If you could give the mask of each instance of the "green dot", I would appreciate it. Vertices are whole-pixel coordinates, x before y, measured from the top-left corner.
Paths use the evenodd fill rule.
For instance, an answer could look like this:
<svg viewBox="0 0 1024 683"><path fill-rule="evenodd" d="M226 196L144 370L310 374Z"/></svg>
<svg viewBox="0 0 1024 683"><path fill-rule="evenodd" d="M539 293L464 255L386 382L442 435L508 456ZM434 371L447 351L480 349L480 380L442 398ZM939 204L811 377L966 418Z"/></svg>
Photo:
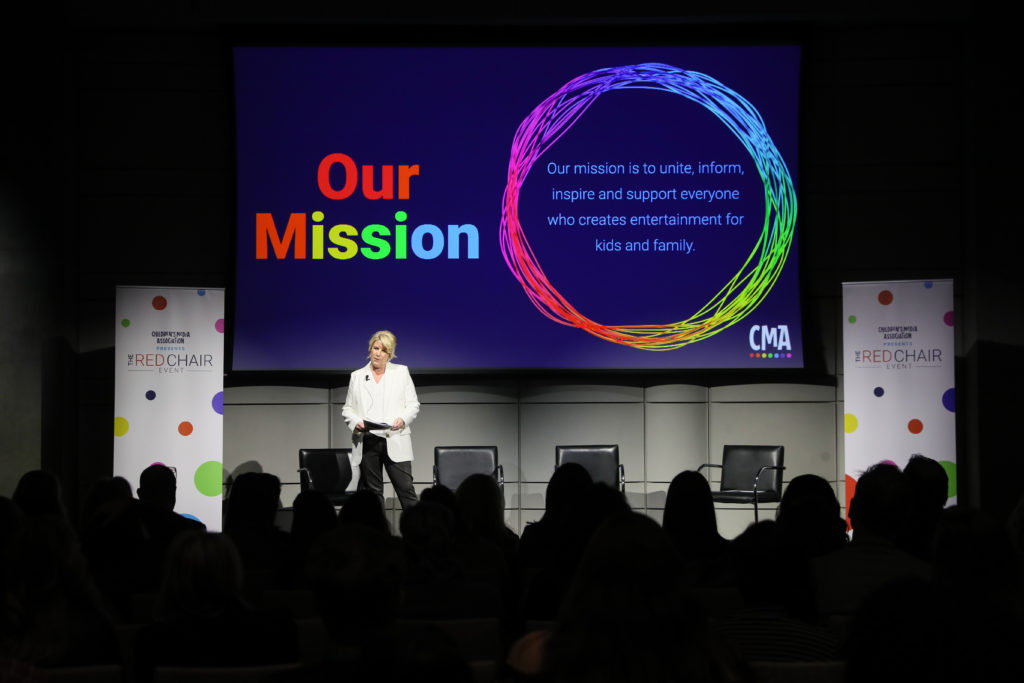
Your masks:
<svg viewBox="0 0 1024 683"><path fill-rule="evenodd" d="M126 328L130 326L130 320L126 318L121 320L121 326Z"/></svg>
<svg viewBox="0 0 1024 683"><path fill-rule="evenodd" d="M856 323L857 319L855 315L851 315L848 317L848 321L851 323Z"/></svg>
<svg viewBox="0 0 1024 683"><path fill-rule="evenodd" d="M194 481L196 488L201 494L212 497L221 495L223 478L222 480L223 466L221 462L213 461L207 461L198 467L194 476Z"/></svg>
<svg viewBox="0 0 1024 683"><path fill-rule="evenodd" d="M957 468L956 463L949 461L938 461L945 471L948 479L948 497L952 498L957 495Z"/></svg>

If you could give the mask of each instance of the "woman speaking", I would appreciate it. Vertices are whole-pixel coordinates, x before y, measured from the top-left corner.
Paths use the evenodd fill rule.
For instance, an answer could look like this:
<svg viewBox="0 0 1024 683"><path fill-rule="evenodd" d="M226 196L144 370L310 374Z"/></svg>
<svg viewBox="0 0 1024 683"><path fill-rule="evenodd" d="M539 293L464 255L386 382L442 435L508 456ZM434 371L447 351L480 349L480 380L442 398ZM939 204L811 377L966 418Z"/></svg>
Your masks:
<svg viewBox="0 0 1024 683"><path fill-rule="evenodd" d="M384 506L382 469L386 469L389 478L395 489L404 510L417 503L412 474L412 445L409 426L419 413L420 404L407 367L390 362L395 355L396 337L389 331L383 330L375 333L369 340L369 364L351 373L347 396L342 415L352 432L352 463L360 466L359 488L372 490Z"/></svg>

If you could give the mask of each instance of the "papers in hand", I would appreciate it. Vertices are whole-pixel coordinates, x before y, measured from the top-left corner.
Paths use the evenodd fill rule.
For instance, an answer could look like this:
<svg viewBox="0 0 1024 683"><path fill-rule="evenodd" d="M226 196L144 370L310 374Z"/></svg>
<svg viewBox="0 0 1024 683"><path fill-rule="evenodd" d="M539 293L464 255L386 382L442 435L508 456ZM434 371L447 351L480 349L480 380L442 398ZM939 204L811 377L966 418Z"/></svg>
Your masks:
<svg viewBox="0 0 1024 683"><path fill-rule="evenodd" d="M388 430L392 429L392 425L389 424L379 423L367 420L363 421L366 431L383 430Z"/></svg>

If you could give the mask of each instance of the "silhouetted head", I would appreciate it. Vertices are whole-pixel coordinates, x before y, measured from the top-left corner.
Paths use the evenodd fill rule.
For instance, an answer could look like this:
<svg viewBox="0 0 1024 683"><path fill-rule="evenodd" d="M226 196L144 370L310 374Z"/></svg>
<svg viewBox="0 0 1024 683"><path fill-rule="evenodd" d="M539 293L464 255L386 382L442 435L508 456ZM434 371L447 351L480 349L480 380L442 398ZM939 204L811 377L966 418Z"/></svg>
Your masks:
<svg viewBox="0 0 1024 683"><path fill-rule="evenodd" d="M504 501L500 488L494 478L487 474L473 474L466 478L459 486L456 492L456 501L459 512L459 517L467 533L496 539L504 530Z"/></svg>
<svg viewBox="0 0 1024 683"><path fill-rule="evenodd" d="M154 463L143 470L140 476L137 493L140 501L168 510L173 510L176 502L176 477L173 470L165 465L158 463Z"/></svg>
<svg viewBox="0 0 1024 683"><path fill-rule="evenodd" d="M308 490L299 493L293 501L293 517L291 529L292 537L297 540L307 541L336 527L338 519L333 505L327 496L322 491Z"/></svg>
<svg viewBox="0 0 1024 683"><path fill-rule="evenodd" d="M545 501L545 515L553 512L557 514L560 510L580 505L582 501L586 500L593 485L592 478L583 466L576 463L565 463L556 468L547 486Z"/></svg>
<svg viewBox="0 0 1024 683"><path fill-rule="evenodd" d="M626 512L608 517L594 533L561 606L555 627L546 648L547 673L550 680L608 682L650 680L711 680L706 660L710 651L706 638L706 623L697 607L686 599L676 586L681 566L673 545L659 525L648 517L634 512Z"/></svg>
<svg viewBox="0 0 1024 683"><path fill-rule="evenodd" d="M455 492L441 484L425 488L420 495L421 502L432 502L443 506L449 509L453 514L457 515L457 502Z"/></svg>
<svg viewBox="0 0 1024 683"><path fill-rule="evenodd" d="M345 501L338 513L338 524L342 526L359 525L391 535L390 526L379 498L374 492L368 489L354 491Z"/></svg>
<svg viewBox="0 0 1024 683"><path fill-rule="evenodd" d="M885 463L872 466L857 481L854 496L850 503L849 515L856 539L858 533L865 532L871 535L892 540L896 540L905 533L911 502L912 492L902 472L894 465Z"/></svg>
<svg viewBox="0 0 1024 683"><path fill-rule="evenodd" d="M446 553L451 549L455 536L455 517L450 509L444 505L430 501L421 500L418 504L403 511L400 520L400 527L403 542L412 556L431 555L435 553Z"/></svg>
<svg viewBox="0 0 1024 683"><path fill-rule="evenodd" d="M158 600L158 613L167 618L182 616L212 617L242 605L243 572L241 560L234 544L227 535L200 531L186 531L177 537L168 550L163 581Z"/></svg>
<svg viewBox="0 0 1024 683"><path fill-rule="evenodd" d="M987 512L962 506L952 506L941 511L935 534L934 565L934 580L945 588L954 588L958 593L993 594L1012 586L1019 585L1021 581L1019 559L1014 551L1007 529Z"/></svg>
<svg viewBox="0 0 1024 683"><path fill-rule="evenodd" d="M261 472L247 472L240 475L231 487L225 522L225 530L229 532L242 529L265 530L274 527L278 507L281 487L280 481L277 476Z"/></svg>
<svg viewBox="0 0 1024 683"><path fill-rule="evenodd" d="M776 517L779 527L780 540L787 549L806 557L815 557L839 548L846 542L846 523L841 514L839 503L831 484L819 475L805 474L796 477L789 482L780 502Z"/></svg>
<svg viewBox="0 0 1024 683"><path fill-rule="evenodd" d="M24 474L19 481L11 499L22 511L28 517L43 516L51 516L66 517L66 512L62 501L60 487L57 478L48 472L41 470L32 470Z"/></svg>
<svg viewBox="0 0 1024 683"><path fill-rule="evenodd" d="M710 486L706 478L696 471L683 471L674 477L667 492L663 519L663 529L680 546L703 542L718 537L717 522Z"/></svg>
<svg viewBox="0 0 1024 683"><path fill-rule="evenodd" d="M940 463L935 460L919 454L913 454L903 470L906 479L915 492L915 499L919 505L937 512L944 507L948 499L949 481L947 473Z"/></svg>

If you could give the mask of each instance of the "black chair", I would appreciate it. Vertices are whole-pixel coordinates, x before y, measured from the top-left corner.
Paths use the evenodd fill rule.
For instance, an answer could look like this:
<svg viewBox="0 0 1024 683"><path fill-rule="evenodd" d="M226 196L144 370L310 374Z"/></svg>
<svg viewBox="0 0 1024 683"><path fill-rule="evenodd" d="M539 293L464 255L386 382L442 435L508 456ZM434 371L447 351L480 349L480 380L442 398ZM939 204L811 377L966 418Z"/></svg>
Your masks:
<svg viewBox="0 0 1024 683"><path fill-rule="evenodd" d="M568 446L560 445L556 446L556 468L565 463L578 463L586 469L595 483L603 483L614 489L625 492L625 483L624 466L619 463L619 450L617 445L572 445Z"/></svg>
<svg viewBox="0 0 1024 683"><path fill-rule="evenodd" d="M755 522L759 521L758 503L763 502L778 502L781 498L784 455L784 447L780 445L724 445L722 464L701 464L698 471L710 466L722 470L720 491L711 491L714 502L739 503L750 503L754 504Z"/></svg>
<svg viewBox="0 0 1024 683"><path fill-rule="evenodd" d="M304 448L299 450L299 464L300 486L302 491L312 490L325 493L333 505L338 506L342 505L348 497L346 490L352 481L353 475L350 458L351 448Z"/></svg>
<svg viewBox="0 0 1024 683"><path fill-rule="evenodd" d="M454 492L469 475L480 473L490 475L494 477L502 491L504 482L503 469L498 462L498 450L496 446L437 446L434 450L433 484L445 486Z"/></svg>

